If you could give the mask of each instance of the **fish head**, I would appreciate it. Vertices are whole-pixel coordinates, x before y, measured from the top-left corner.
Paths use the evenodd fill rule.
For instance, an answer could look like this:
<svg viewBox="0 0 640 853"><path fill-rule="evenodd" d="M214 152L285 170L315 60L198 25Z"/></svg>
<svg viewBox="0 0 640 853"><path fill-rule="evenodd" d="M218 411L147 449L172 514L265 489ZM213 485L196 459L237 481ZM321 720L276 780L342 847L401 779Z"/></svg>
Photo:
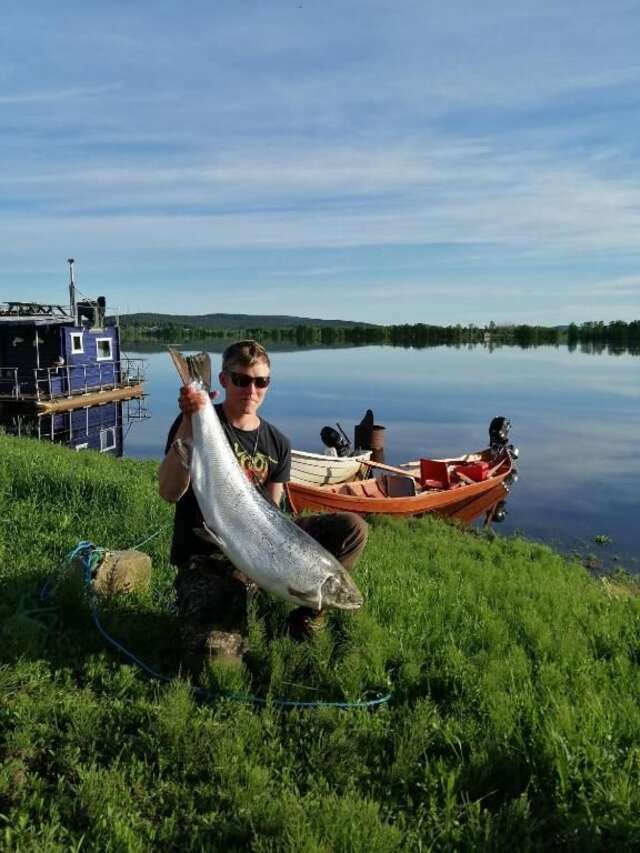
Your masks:
<svg viewBox="0 0 640 853"><path fill-rule="evenodd" d="M334 607L338 609L353 610L360 608L363 602L363 597L347 571L341 565L338 571L329 575L323 583L321 587L321 593L322 607Z"/></svg>

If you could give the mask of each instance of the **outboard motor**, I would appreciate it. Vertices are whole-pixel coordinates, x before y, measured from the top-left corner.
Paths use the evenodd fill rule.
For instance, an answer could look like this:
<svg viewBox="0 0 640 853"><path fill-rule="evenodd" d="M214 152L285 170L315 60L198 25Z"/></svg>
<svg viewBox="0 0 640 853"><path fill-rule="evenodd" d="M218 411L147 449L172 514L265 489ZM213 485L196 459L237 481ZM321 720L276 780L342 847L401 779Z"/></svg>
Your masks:
<svg viewBox="0 0 640 853"><path fill-rule="evenodd" d="M336 424L340 431L328 426L323 427L320 433L321 441L328 447L336 450L338 457L345 457L350 455L351 451L351 444L339 424Z"/></svg>
<svg viewBox="0 0 640 853"><path fill-rule="evenodd" d="M501 416L497 416L492 419L489 428L489 436L490 448L496 455L505 450L509 440L509 434L511 427L510 421L506 418Z"/></svg>
<svg viewBox="0 0 640 853"><path fill-rule="evenodd" d="M510 421L506 418L501 416L497 416L492 419L489 428L489 434L490 448L494 457L498 456L507 451L513 460L519 458L519 450L509 443L509 434L511 427Z"/></svg>

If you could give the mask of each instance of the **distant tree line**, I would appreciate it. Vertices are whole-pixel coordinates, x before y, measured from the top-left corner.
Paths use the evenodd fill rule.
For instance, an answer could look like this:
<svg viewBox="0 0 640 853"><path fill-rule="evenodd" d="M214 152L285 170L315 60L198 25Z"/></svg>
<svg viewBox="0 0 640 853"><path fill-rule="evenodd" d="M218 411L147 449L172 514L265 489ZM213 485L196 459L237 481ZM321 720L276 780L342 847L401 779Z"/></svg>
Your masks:
<svg viewBox="0 0 640 853"><path fill-rule="evenodd" d="M439 326L420 323L384 326L322 326L298 325L289 327L221 328L206 326L189 326L172 322L155 326L126 323L121 326L123 342L147 341L178 342L185 343L207 339L237 339L245 337L267 342L281 342L304 346L329 346L379 344L420 348L443 345L454 346L484 344L492 347L504 345L526 348L544 345L567 344L571 350L579 346L586 351L598 352L607 349L612 352L630 351L640 353L640 321L627 322L617 321L612 323L592 322L577 325L573 323L566 327L554 327L523 325L497 325L493 322L486 326L467 325Z"/></svg>

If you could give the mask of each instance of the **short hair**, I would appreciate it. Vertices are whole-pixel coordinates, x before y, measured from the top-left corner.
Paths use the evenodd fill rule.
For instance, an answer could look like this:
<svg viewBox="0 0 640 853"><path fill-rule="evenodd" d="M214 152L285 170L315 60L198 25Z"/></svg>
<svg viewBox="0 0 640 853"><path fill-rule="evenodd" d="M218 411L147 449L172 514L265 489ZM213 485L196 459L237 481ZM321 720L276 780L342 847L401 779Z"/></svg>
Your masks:
<svg viewBox="0 0 640 853"><path fill-rule="evenodd" d="M224 350L222 357L222 370L227 371L233 367L250 367L259 362L264 361L270 369L271 366L270 359L264 347L256 341L251 339L237 341L231 344Z"/></svg>

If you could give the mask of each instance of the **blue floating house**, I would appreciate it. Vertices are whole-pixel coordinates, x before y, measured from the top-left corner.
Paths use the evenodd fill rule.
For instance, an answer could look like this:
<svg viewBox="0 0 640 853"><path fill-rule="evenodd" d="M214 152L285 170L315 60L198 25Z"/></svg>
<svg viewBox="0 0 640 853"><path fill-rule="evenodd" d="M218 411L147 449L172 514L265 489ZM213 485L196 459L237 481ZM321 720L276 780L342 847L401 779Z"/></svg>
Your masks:
<svg viewBox="0 0 640 853"><path fill-rule="evenodd" d="M121 352L118 323L106 325L106 302L104 298L77 300L72 261L70 258L69 306L12 301L0 305L0 415L6 416L18 413L31 413L39 416L70 412L77 409L85 409L85 421L90 408L112 402L143 398L143 360L124 357Z"/></svg>

